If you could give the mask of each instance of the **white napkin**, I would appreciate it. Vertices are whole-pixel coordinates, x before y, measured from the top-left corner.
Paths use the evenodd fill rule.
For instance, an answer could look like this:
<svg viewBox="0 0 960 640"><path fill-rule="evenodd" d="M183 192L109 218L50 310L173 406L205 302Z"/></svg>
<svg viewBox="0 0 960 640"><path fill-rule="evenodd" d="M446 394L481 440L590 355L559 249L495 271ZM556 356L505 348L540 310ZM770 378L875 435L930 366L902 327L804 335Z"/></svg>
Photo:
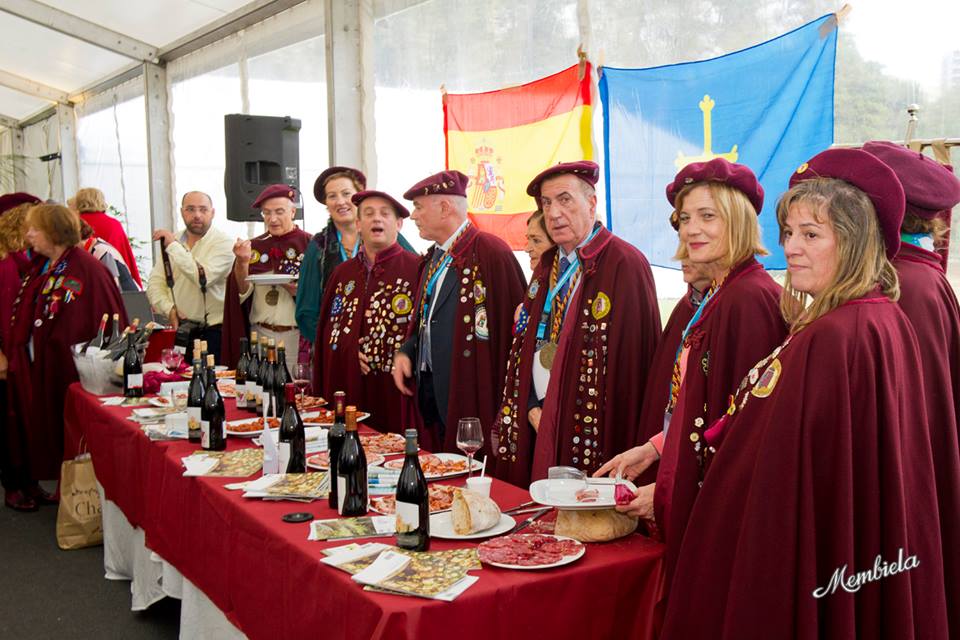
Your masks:
<svg viewBox="0 0 960 640"><path fill-rule="evenodd" d="M214 469L220 462L219 458L202 455L193 455L182 458L182 461L186 469L183 476L201 476L205 475Z"/></svg>
<svg viewBox="0 0 960 640"><path fill-rule="evenodd" d="M120 406L124 402L125 398L124 396L108 396L102 397L100 399L104 406Z"/></svg>

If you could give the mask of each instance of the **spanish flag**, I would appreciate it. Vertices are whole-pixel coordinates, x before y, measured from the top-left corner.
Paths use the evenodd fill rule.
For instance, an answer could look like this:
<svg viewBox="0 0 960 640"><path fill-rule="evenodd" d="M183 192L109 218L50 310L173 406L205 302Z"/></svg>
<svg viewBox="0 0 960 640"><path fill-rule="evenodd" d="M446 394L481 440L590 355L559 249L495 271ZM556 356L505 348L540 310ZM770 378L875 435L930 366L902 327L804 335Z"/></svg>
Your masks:
<svg viewBox="0 0 960 640"><path fill-rule="evenodd" d="M525 246L526 220L538 208L533 199L526 194L526 188L531 179L548 166L559 162L592 159L590 63L584 63L582 73L578 64L556 74L521 86L479 94L445 94L444 99L444 126L447 168L460 170L470 177L467 193L469 216L477 227L501 237L516 251Z"/></svg>

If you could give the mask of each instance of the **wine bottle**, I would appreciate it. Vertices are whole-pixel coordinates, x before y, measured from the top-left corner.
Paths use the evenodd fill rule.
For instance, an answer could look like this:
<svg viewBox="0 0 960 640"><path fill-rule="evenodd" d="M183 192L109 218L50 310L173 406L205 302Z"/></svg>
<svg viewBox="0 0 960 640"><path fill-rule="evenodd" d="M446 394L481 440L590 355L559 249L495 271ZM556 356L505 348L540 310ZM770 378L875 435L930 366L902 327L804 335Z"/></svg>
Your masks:
<svg viewBox="0 0 960 640"><path fill-rule="evenodd" d="M211 353L207 358L208 383L204 395L201 414L201 447L206 450L215 451L223 451L226 447L224 428L225 409L223 401L218 389L216 377L214 373L214 358Z"/></svg>
<svg viewBox="0 0 960 640"><path fill-rule="evenodd" d="M124 392L124 397L143 397L143 370L141 358L136 348L135 339L135 334L129 333L127 337L127 348L125 353L123 362Z"/></svg>
<svg viewBox="0 0 960 640"><path fill-rule="evenodd" d="M329 472L330 484L328 500L329 507L333 509L339 509L337 485L337 468L338 458L345 435L345 392L337 391L334 395L335 415L334 422L327 435L329 459Z"/></svg>
<svg viewBox="0 0 960 640"><path fill-rule="evenodd" d="M282 416L284 412L286 402L285 385L293 381L290 375L285 362L286 357L284 345L283 341L278 341L276 359L274 367L274 383L276 407L278 416Z"/></svg>
<svg viewBox="0 0 960 640"><path fill-rule="evenodd" d="M250 348L251 352L250 361L247 370L246 403L246 410L256 413L257 409L257 399L260 395L259 386L259 372L260 366L259 345L256 331L251 331Z"/></svg>
<svg viewBox="0 0 960 640"><path fill-rule="evenodd" d="M235 377L235 386L236 408L241 409L246 409L246 393L247 371L250 362L247 338L243 337L240 340L240 349L241 355L237 365Z"/></svg>
<svg viewBox="0 0 960 640"><path fill-rule="evenodd" d="M296 406L296 387L291 383L287 383L284 388L285 402L285 407L279 431L279 451L280 471L287 473L302 473L306 472L305 428Z"/></svg>
<svg viewBox="0 0 960 640"><path fill-rule="evenodd" d="M201 442L201 414L203 403L205 389L203 385L202 365L199 356L199 351L195 351L193 362L193 373L188 390L187 410L188 418L188 440L191 442Z"/></svg>
<svg viewBox="0 0 960 640"><path fill-rule="evenodd" d="M209 354L206 341L201 339L200 344L200 354L201 362L205 368L204 371L204 379L203 377L204 389L210 383L207 377L208 373L208 369L206 367L208 360L208 356Z"/></svg>
<svg viewBox="0 0 960 640"><path fill-rule="evenodd" d="M264 383L266 376L266 372L269 366L267 358L268 352L268 339L264 336L260 336L260 366L258 372L258 381L259 379L258 393L256 399L256 407L258 413L262 413L262 407L263 395L266 390L264 387Z"/></svg>
<svg viewBox="0 0 960 640"><path fill-rule="evenodd" d="M262 402L261 406L265 423L269 417L276 417L276 406L274 400L274 388L275 358L276 356L274 348L268 348L265 366L262 368L263 374L260 381L261 389Z"/></svg>
<svg viewBox="0 0 960 640"><path fill-rule="evenodd" d="M345 414L346 422L346 434L338 456L337 471L338 511L341 516L351 517L365 515L368 509L367 465L365 453L361 443L357 429L356 412L356 406L346 406Z"/></svg>
<svg viewBox="0 0 960 640"><path fill-rule="evenodd" d="M103 349L106 338L106 325L109 318L110 317L108 313L104 313L102 317L97 335L88 342L84 347L82 351L83 353L87 353L92 346L96 350Z"/></svg>
<svg viewBox="0 0 960 640"><path fill-rule="evenodd" d="M110 340L108 345L117 345L120 341L119 314L115 312L112 316L112 330Z"/></svg>
<svg viewBox="0 0 960 640"><path fill-rule="evenodd" d="M415 551L426 551L429 547L429 496L426 480L419 461L416 429L406 429L405 456L396 491L396 543L399 548Z"/></svg>

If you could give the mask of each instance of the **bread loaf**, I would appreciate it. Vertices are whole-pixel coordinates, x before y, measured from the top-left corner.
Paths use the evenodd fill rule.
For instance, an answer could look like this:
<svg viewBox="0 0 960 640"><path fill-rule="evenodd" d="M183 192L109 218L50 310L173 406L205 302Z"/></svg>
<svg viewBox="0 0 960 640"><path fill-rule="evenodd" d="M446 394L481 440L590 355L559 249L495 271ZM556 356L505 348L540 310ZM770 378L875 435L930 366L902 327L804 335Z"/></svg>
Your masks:
<svg viewBox="0 0 960 640"><path fill-rule="evenodd" d="M458 489L454 491L452 506L452 519L454 532L459 535L467 535L489 529L498 523L500 519L500 510L497 504L490 498L462 489Z"/></svg>
<svg viewBox="0 0 960 640"><path fill-rule="evenodd" d="M638 518L622 514L613 509L598 509L596 510L558 510L555 528L555 534L571 537L582 542L600 542L612 540L625 536L635 531L638 525Z"/></svg>

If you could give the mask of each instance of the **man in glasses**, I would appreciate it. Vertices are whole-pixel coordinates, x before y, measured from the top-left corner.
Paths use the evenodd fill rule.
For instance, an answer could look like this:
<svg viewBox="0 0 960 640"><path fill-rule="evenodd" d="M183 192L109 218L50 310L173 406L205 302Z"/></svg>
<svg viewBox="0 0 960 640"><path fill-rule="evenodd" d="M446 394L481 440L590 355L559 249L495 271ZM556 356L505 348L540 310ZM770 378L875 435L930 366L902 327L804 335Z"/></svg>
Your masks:
<svg viewBox="0 0 960 640"><path fill-rule="evenodd" d="M232 368L239 358L239 339L254 329L259 335L285 343L288 370L292 373L297 362L300 335L295 318L295 304L300 266L311 236L295 225L297 192L294 187L276 183L265 188L251 206L260 209L267 232L250 240L238 239L233 246L234 262L232 279L228 277L224 323L223 363ZM288 277L288 281L272 283L253 283L247 277L274 274Z"/></svg>
<svg viewBox="0 0 960 640"><path fill-rule="evenodd" d="M215 210L209 194L193 190L183 196L180 211L185 228L179 236L167 229L158 229L153 234L153 240L161 242L170 262L174 285L170 288L166 280L162 261L157 261L148 278L146 292L151 305L157 312L167 316L174 330L184 321L194 322L202 327L201 337L208 342L208 350L219 360L226 282L234 261L232 237L212 226ZM205 280L205 287L201 287L201 279Z"/></svg>

